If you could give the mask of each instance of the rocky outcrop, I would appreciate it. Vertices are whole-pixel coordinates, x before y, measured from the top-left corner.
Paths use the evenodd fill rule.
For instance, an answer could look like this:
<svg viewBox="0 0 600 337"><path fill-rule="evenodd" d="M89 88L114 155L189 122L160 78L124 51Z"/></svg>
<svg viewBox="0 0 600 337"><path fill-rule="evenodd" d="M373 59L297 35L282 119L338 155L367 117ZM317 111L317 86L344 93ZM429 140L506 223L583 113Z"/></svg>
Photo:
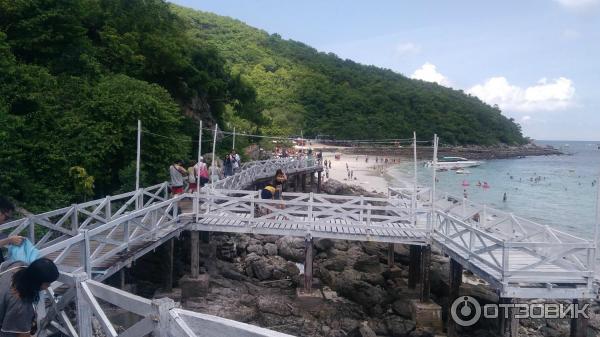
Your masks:
<svg viewBox="0 0 600 337"><path fill-rule="evenodd" d="M304 245L305 247L304 239L295 237L286 237L288 236L279 238L276 242L276 245L278 250L278 254L283 257L291 261L298 262L304 262Z"/></svg>

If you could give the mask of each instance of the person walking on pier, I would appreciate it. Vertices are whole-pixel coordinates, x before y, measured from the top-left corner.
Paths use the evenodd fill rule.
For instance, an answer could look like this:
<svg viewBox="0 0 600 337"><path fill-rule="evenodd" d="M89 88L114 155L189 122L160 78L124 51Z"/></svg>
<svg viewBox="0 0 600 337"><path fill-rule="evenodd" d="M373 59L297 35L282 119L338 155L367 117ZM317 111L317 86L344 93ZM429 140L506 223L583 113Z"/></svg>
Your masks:
<svg viewBox="0 0 600 337"><path fill-rule="evenodd" d="M277 169L273 184L275 186L276 190L274 197L274 199L279 200L283 200L282 192L283 192L285 182L287 181L287 176L281 169ZM284 208L284 204L282 203L281 202L280 207L282 209Z"/></svg>
<svg viewBox="0 0 600 337"><path fill-rule="evenodd" d="M48 289L51 283L57 280L59 276L58 269L52 260L45 258L41 258L28 265L21 261L3 263L0 267L0 314L0 336L31 336L36 334L35 314L34 305L39 299L39 292Z"/></svg>
<svg viewBox="0 0 600 337"><path fill-rule="evenodd" d="M0 225L8 221L11 217L15 209L14 204L6 198L0 195ZM20 246L24 238L20 236L10 236L10 237L3 233L0 233L0 248L10 245ZM4 262L4 258L2 250L0 249L0 263Z"/></svg>
<svg viewBox="0 0 600 337"><path fill-rule="evenodd" d="M198 176L197 164L195 160L190 160L190 165L187 170L188 184L188 191L192 193L196 192L197 188Z"/></svg>
<svg viewBox="0 0 600 337"><path fill-rule="evenodd" d="M200 184L200 188L201 188L206 184L209 182L209 174L207 166L205 162L204 161L203 157L200 157L200 162L196 164L196 169L198 177L198 183Z"/></svg>
<svg viewBox="0 0 600 337"><path fill-rule="evenodd" d="M183 177L187 175L187 171L183 167L183 160L177 160L169 167L170 179L170 183L171 193L173 196L184 193L184 181Z"/></svg>

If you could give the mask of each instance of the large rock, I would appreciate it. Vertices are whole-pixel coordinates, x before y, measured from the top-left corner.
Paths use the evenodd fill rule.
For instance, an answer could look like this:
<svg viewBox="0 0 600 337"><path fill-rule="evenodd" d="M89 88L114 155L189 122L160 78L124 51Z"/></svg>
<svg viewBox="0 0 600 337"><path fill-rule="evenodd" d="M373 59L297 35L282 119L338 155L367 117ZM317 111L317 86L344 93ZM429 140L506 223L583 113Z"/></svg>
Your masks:
<svg viewBox="0 0 600 337"><path fill-rule="evenodd" d="M319 251L326 251L330 249L334 246L334 242L332 239L324 238L314 239L314 244L315 248Z"/></svg>
<svg viewBox="0 0 600 337"><path fill-rule="evenodd" d="M389 335L393 337L408 337L411 331L415 329L415 322L403 318L398 316L388 316L385 320Z"/></svg>
<svg viewBox="0 0 600 337"><path fill-rule="evenodd" d="M268 255L274 256L278 254L278 252L277 245L274 243L266 243L264 246Z"/></svg>
<svg viewBox="0 0 600 337"><path fill-rule="evenodd" d="M268 313L280 316L290 316L292 313L291 306L285 301L283 297L279 296L262 296L258 298L258 310L262 313Z"/></svg>
<svg viewBox="0 0 600 337"><path fill-rule="evenodd" d="M358 258L354 264L353 268L361 272L372 273L381 273L382 269L379 261L379 257L374 255L363 255Z"/></svg>
<svg viewBox="0 0 600 337"><path fill-rule="evenodd" d="M304 262L304 258L305 252L304 245L305 247L304 239L300 238L286 236L278 239L276 243L279 255L291 261L298 262Z"/></svg>
<svg viewBox="0 0 600 337"><path fill-rule="evenodd" d="M363 323L363 324L348 332L347 336L350 337L378 337L375 333L367 324Z"/></svg>
<svg viewBox="0 0 600 337"><path fill-rule="evenodd" d="M371 197L380 197L384 195L382 194L369 192L363 188L359 186L355 185L348 185L334 179L329 179L323 183L321 189L323 193L335 195L344 195L359 196L361 195Z"/></svg>
<svg viewBox="0 0 600 337"><path fill-rule="evenodd" d="M265 255L267 254L267 250L260 244L250 244L249 246L248 244L247 251L249 253L254 253L258 255Z"/></svg>
<svg viewBox="0 0 600 337"><path fill-rule="evenodd" d="M329 270L334 271L340 272L344 270L347 264L345 260L341 258L337 257L332 257L334 258L327 259L321 262L321 266Z"/></svg>
<svg viewBox="0 0 600 337"><path fill-rule="evenodd" d="M254 253L250 253L246 258L246 274L249 276L253 276L261 280L266 280L271 278L273 275L274 266L270 265L268 261Z"/></svg>
<svg viewBox="0 0 600 337"><path fill-rule="evenodd" d="M387 300L387 294L382 288L370 284L362 280L361 281L362 275L358 271L348 269L338 275L334 282L334 289L338 294L351 300L363 306L366 311L372 314L382 314L382 304L385 304Z"/></svg>

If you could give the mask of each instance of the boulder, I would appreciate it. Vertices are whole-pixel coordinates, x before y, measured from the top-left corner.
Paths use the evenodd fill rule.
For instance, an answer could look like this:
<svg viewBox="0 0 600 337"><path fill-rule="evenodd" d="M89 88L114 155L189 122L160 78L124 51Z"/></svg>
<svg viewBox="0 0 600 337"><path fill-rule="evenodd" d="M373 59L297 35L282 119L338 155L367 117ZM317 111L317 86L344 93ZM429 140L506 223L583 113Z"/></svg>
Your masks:
<svg viewBox="0 0 600 337"><path fill-rule="evenodd" d="M332 239L325 238L321 238L313 240L315 248L319 251L326 251L330 249L334 246L334 242Z"/></svg>
<svg viewBox="0 0 600 337"><path fill-rule="evenodd" d="M334 248L341 251L347 251L349 247L348 241L342 240L335 240L334 243Z"/></svg>
<svg viewBox="0 0 600 337"><path fill-rule="evenodd" d="M290 307L283 297L275 296L262 296L258 298L257 304L259 312L263 313L267 313L280 316L289 316L293 313Z"/></svg>
<svg viewBox="0 0 600 337"><path fill-rule="evenodd" d="M246 274L251 277L255 277L261 280L266 280L271 278L273 275L274 266L270 265L268 261L254 253L252 253L247 256L245 261L246 263Z"/></svg>
<svg viewBox="0 0 600 337"><path fill-rule="evenodd" d="M344 272L340 273L334 282L334 289L338 294L351 300L363 306L366 311L374 315L383 313L381 305L385 303L387 299L387 294L382 288L373 285L361 280L362 274L353 270L345 270Z"/></svg>
<svg viewBox="0 0 600 337"><path fill-rule="evenodd" d="M406 299L400 299L393 302L392 307L393 311L399 315L405 318L411 318L411 314L412 315L409 301Z"/></svg>
<svg viewBox="0 0 600 337"><path fill-rule="evenodd" d="M392 337L408 337L411 331L415 330L415 322L398 316L388 316L385 320L389 335Z"/></svg>
<svg viewBox="0 0 600 337"><path fill-rule="evenodd" d="M266 243L264 246L265 249L268 255L274 256L278 254L278 252L277 245L274 243Z"/></svg>
<svg viewBox="0 0 600 337"><path fill-rule="evenodd" d="M249 246L248 244L247 251L249 253L255 253L258 255L265 255L267 254L267 250L260 244L250 244Z"/></svg>
<svg viewBox="0 0 600 337"><path fill-rule="evenodd" d="M348 332L347 336L350 337L378 337L375 333L368 325L363 322L361 325Z"/></svg>
<svg viewBox="0 0 600 337"><path fill-rule="evenodd" d="M328 270L340 272L344 270L346 266L347 265L346 260L343 259L338 257L334 257L334 258L327 259L324 261L320 263L320 265Z"/></svg>
<svg viewBox="0 0 600 337"><path fill-rule="evenodd" d="M304 239L300 238L286 236L278 239L276 243L279 255L291 261L298 262L303 262L305 253L304 244L305 246Z"/></svg>
<svg viewBox="0 0 600 337"><path fill-rule="evenodd" d="M372 255L363 255L358 257L353 267L357 270L362 272L371 273L381 273L382 271L381 265L380 265L378 256Z"/></svg>

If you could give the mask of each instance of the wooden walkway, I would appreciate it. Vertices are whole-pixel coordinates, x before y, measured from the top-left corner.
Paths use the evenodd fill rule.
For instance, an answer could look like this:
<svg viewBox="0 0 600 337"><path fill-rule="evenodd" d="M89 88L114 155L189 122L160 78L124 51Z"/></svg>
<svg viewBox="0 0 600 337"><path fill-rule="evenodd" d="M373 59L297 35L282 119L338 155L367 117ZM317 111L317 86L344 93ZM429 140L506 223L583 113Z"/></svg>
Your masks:
<svg viewBox="0 0 600 337"><path fill-rule="evenodd" d="M315 161L278 160L247 164L242 172L205 188L198 193L168 197L166 183L52 211L0 225L0 230L13 235L24 235L34 242L44 256L52 258L61 269L61 279L48 290L48 300L38 307L42 327L48 331L61 331L70 336L90 336L85 323L92 314L101 321L105 333L110 336L135 336L142 331L158 331L158 326L171 324L172 336L195 336L196 327L213 325L205 318L177 310L163 303L153 304L121 291L105 288L98 283L145 254L185 230L294 236L308 238L323 238L408 244L425 246L434 245L459 263L497 288L500 296L512 298L581 299L595 298L597 294L596 265L596 243L525 219L448 195L433 195L429 189L390 189L388 197L380 198L285 192L283 200L262 200L257 192L242 189L259 179L273 175L275 169L280 168L299 173L319 171L320 167ZM130 334L115 334L94 297L97 297L136 313L134 303L145 303L152 308L144 311L143 319L129 329ZM73 326L65 310L73 301L77 301L77 327ZM251 327L219 322L216 326L224 325L237 331L253 331ZM277 336L263 329L252 336ZM55 298L53 292L61 288L61 298ZM165 318L154 319L156 312Z"/></svg>

